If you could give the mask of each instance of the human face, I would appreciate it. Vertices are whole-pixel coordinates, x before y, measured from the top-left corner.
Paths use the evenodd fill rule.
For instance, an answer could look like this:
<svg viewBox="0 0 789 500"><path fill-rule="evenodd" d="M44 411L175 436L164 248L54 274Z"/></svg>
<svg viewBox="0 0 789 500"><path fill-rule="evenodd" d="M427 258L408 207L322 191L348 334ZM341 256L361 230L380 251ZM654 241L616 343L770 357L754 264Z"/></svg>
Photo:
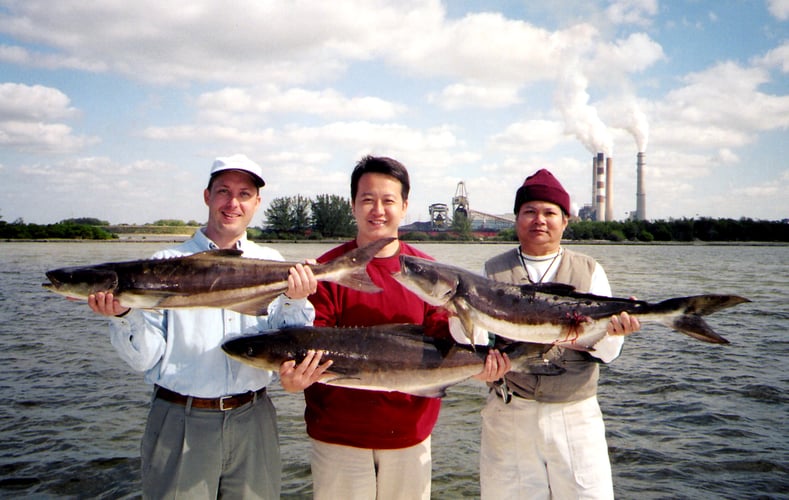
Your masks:
<svg viewBox="0 0 789 500"><path fill-rule="evenodd" d="M558 205L549 202L539 201L528 201L521 206L516 218L516 230L521 247L524 253L535 256L546 255L558 251L563 233L567 225L568 220Z"/></svg>
<svg viewBox="0 0 789 500"><path fill-rule="evenodd" d="M379 173L366 173L359 180L357 193L352 206L352 211L358 227L357 236L357 245L363 246L382 238L398 236L398 228L407 211L408 202L402 198L402 185L398 180L391 176ZM383 252L389 250L385 248Z"/></svg>
<svg viewBox="0 0 789 500"><path fill-rule="evenodd" d="M244 234L261 201L258 189L248 174L237 171L230 170L220 174L215 179L210 189L204 189L204 200L209 209L208 222L205 235L221 248L231 248Z"/></svg>

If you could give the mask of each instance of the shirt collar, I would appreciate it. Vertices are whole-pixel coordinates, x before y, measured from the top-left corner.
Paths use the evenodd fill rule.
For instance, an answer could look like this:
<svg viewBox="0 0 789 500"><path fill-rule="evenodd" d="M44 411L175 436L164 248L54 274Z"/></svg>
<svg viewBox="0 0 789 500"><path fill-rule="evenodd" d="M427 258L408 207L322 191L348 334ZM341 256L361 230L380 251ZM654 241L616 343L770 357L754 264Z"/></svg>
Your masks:
<svg viewBox="0 0 789 500"><path fill-rule="evenodd" d="M195 235L195 239L199 242L200 246L209 250L216 250L220 248L217 245L205 235L205 228L202 228L197 231ZM239 240L236 241L235 245L235 249L242 250L247 244L248 240L246 230Z"/></svg>

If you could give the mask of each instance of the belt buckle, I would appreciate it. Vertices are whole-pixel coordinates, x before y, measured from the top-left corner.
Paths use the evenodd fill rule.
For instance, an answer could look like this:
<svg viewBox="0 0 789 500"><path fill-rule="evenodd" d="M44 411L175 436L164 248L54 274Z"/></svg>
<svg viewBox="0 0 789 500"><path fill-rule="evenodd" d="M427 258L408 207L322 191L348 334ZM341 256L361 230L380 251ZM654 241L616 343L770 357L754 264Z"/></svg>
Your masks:
<svg viewBox="0 0 789 500"><path fill-rule="evenodd" d="M230 399L234 397L231 395L227 395L225 396L221 396L219 399L219 409L222 411L228 411L234 409L231 407L225 407L225 401Z"/></svg>

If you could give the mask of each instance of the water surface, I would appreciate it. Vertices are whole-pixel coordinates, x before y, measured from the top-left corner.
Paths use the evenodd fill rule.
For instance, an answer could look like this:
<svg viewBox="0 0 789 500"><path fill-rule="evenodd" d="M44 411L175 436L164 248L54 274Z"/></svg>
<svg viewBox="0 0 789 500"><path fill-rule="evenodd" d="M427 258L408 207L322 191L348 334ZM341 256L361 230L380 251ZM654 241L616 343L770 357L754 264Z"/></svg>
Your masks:
<svg viewBox="0 0 789 500"><path fill-rule="evenodd" d="M605 267L616 296L633 296L650 301L702 293L734 293L755 301L708 317L714 328L733 342L725 347L706 344L651 324L627 340L621 358L602 368L599 399L605 416L616 493L619 498L657 499L680 498L789 498L789 433L786 426L789 379L789 272L789 246L627 245L571 245L572 249L592 255ZM42 288L45 270L56 267L149 257L164 243L0 243L0 395L5 404L0 407L0 496L51 498L135 498L139 489L139 442L147 412L150 388L118 358L109 343L106 320L91 313L84 303L71 302ZM487 392L480 382L469 381L449 389L433 439L433 498L478 497L479 412ZM302 396L284 393L275 382L270 391L278 412L284 469L283 498L310 497L308 446L302 416L304 405ZM513 246L500 244L418 244L437 259L478 272L486 259ZM272 244L288 259L315 258L333 244Z"/></svg>

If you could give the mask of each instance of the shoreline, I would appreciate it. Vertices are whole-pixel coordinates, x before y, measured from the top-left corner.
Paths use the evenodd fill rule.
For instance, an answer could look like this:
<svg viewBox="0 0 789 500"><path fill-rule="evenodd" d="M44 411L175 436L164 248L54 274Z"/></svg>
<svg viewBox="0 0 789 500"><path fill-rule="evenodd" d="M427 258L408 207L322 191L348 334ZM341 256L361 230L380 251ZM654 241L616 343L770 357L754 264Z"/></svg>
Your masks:
<svg viewBox="0 0 789 500"><path fill-rule="evenodd" d="M188 234L128 234L117 238L104 240L94 239L43 238L39 239L0 239L0 243L181 243L192 237L192 233ZM779 246L789 246L789 242L751 241L663 241L659 242L588 240L562 240L561 244L566 246L581 245L619 245L642 246ZM322 239L318 240L300 239L252 239L255 243L264 244L339 244L347 241L351 238L345 239ZM482 241L476 240L466 241L402 240L408 243L421 245L425 244L496 245L504 245L517 243L513 241Z"/></svg>

